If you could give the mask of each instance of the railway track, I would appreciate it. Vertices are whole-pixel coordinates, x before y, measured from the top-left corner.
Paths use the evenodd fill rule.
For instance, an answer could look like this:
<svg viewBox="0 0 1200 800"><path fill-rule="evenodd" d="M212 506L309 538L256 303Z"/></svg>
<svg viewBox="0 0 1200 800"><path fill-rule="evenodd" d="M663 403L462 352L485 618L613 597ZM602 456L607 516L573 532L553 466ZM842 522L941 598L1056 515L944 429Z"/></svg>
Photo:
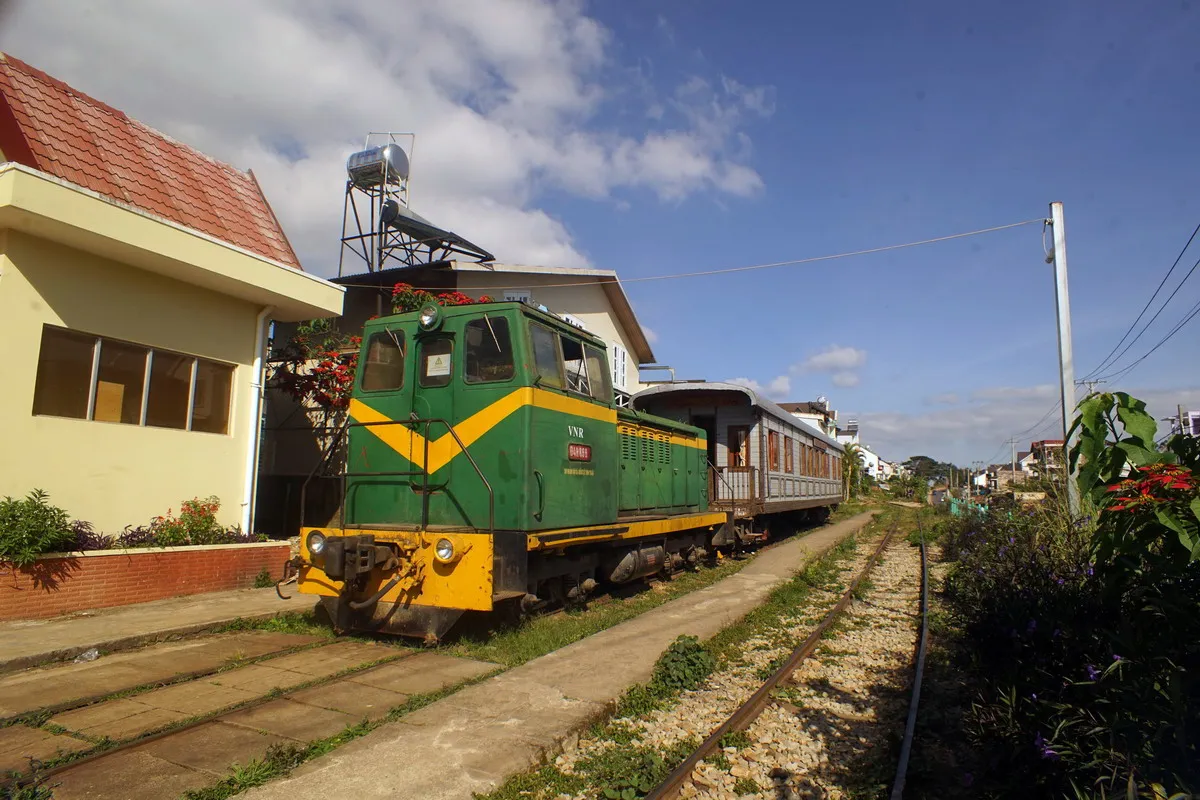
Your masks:
<svg viewBox="0 0 1200 800"><path fill-rule="evenodd" d="M784 707L790 713L801 710L777 696L780 687L787 684L797 670L818 648L825 636L849 607L883 554L893 542L896 529L894 525L884 536L869 557L866 564L836 602L806 638L745 702L740 705L646 797L650 800L670 800L681 796L681 791L692 782L697 770L705 760L720 752L721 747L731 736L747 731L767 708L773 705ZM926 592L927 574L925 548L922 535L920 552L921 570L921 627L916 668L905 733L890 796L894 800L902 798L908 758L919 700L921 676L924 664L926 633Z"/></svg>
<svg viewBox="0 0 1200 800"><path fill-rule="evenodd" d="M272 744L306 745L311 741L336 734L363 720L378 720L412 696L432 692L496 670L493 664L376 643L353 640L298 641L315 637L260 634L275 641L256 656L215 662L209 653L205 666L187 670L188 659L206 661L202 647L173 655L182 669L149 683L136 680L149 666L137 661L137 653L111 657L106 693L75 692L75 697L4 715L0 729L0 760L9 755L0 768L20 773L0 785L53 785L55 798L121 796L118 781L135 769L145 784L137 794L141 798L173 797L219 780L231 765L262 757ZM104 660L90 665L64 665L11 677L0 685L8 691L9 703L19 702L22 676L35 692L39 676L60 686L64 680L95 681ZM239 646L254 646L254 633L239 633ZM142 662L154 660L151 647ZM22 763L14 763L13 755L20 753Z"/></svg>

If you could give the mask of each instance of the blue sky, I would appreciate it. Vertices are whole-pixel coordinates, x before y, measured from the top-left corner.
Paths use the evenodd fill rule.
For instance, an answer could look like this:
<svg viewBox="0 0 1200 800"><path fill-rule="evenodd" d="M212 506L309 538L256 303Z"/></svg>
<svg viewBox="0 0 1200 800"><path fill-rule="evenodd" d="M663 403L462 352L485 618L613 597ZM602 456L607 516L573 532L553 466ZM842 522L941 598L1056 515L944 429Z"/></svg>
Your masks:
<svg viewBox="0 0 1200 800"><path fill-rule="evenodd" d="M492 3L397 3L392 22L369 21L351 4L262 3L249 10L231 0L173 9L145 0L123 0L107 13L92 2L65 19L44 4L18 3L0 30L0 47L155 126L259 175L309 270L329 275L340 216L341 164L368 128L416 130L413 207L511 261L612 268L629 278L789 260L924 239L1048 216L1049 201L1065 202L1078 377L1094 368L1120 338L1200 220L1194 131L1200 129L1200 9L1181 3L834 4L685 2L561 4L527 0ZM1001 458L1001 442L1038 422L1057 400L1053 273L1044 261L1040 224L967 239L858 258L684 280L633 282L626 287L660 358L683 376L754 381L782 401L828 396L842 416L862 419L863 439L889 459L921 453L962 462ZM1199 318L1114 387L1145 396L1162 417L1180 403L1200 409ZM1193 277L1121 365L1146 352L1200 297L1200 277ZM1023 433L1023 441L1054 435L1053 421ZM1196 245L1167 289L1200 257Z"/></svg>

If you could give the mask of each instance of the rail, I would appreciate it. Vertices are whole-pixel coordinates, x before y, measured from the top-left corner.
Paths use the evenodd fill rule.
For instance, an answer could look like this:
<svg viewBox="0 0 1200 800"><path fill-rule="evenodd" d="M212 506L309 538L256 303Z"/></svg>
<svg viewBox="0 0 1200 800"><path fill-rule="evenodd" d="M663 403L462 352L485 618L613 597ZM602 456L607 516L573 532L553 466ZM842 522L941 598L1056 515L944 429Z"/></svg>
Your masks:
<svg viewBox="0 0 1200 800"><path fill-rule="evenodd" d="M893 782L890 800L902 800L918 711L928 640L928 581L927 552L921 519L921 514L919 509L916 516L920 540L921 563L922 571L921 602L921 624L918 654L916 662L912 693L910 701L904 736L901 747L897 768Z"/></svg>
<svg viewBox="0 0 1200 800"><path fill-rule="evenodd" d="M860 584L870 572L880 555L890 542L896 530L894 525L887 533L870 557L867 564L840 598L838 602L800 646L795 649L784 664L744 703L720 726L702 742L698 748L674 770L647 796L647 800L664 800L675 797L698 764L716 748L723 737L730 732L745 730L761 713L770 701L775 687L784 680L816 649L824 635L837 618L850 604Z"/></svg>
<svg viewBox="0 0 1200 800"><path fill-rule="evenodd" d="M483 484L488 494L489 516L487 532L493 535L495 530L495 496L493 488L475 459L450 423L443 418L419 418L415 417L405 420L389 420L366 422L345 422L338 430L326 451L302 484L300 497L301 511L301 528L305 527L304 522L307 505L307 491L310 483L329 463L333 454L347 436L351 428L393 425L417 426L424 425L422 465L428 464L430 428L436 424L444 425ZM429 508L429 498L433 492L446 486L445 482L431 486L428 468L422 466L420 470L391 471L350 472L344 469L340 473L341 502L340 527L344 535L346 528L347 477L422 477L420 493L422 498L421 530L428 528ZM476 533L481 530L478 526L471 524Z"/></svg>

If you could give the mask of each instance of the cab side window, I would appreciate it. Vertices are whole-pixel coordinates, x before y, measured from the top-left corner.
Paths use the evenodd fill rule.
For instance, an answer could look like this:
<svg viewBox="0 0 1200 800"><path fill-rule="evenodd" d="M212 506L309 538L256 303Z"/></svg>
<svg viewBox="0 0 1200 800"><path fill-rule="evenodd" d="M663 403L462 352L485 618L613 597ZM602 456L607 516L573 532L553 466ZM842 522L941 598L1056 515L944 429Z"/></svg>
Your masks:
<svg viewBox="0 0 1200 800"><path fill-rule="evenodd" d="M529 325L536 372L541 384L559 389L563 388L563 378L558 350L557 335L550 329L535 323Z"/></svg>
<svg viewBox="0 0 1200 800"><path fill-rule="evenodd" d="M566 387L568 391L591 396L590 383L582 343L565 336L560 336L566 377Z"/></svg>
<svg viewBox="0 0 1200 800"><path fill-rule="evenodd" d="M464 380L468 384L506 381L514 376L514 362L507 318L491 318L485 315L482 319L471 320L465 327Z"/></svg>
<svg viewBox="0 0 1200 800"><path fill-rule="evenodd" d="M588 345L585 349L591 396L595 399L607 403L612 401L612 391L609 381L609 372L606 365L605 352Z"/></svg>
<svg viewBox="0 0 1200 800"><path fill-rule="evenodd" d="M405 358L405 336L403 331L385 331L372 334L368 342L361 384L363 391L382 391L399 389L403 386Z"/></svg>

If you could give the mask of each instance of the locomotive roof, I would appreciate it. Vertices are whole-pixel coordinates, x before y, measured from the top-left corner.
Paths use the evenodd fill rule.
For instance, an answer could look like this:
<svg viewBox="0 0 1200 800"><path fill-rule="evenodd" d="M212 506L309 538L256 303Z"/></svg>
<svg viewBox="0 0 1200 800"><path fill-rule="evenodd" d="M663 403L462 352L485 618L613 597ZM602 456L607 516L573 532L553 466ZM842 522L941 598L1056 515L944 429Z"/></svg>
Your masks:
<svg viewBox="0 0 1200 800"><path fill-rule="evenodd" d="M786 411L777 404L742 385L722 382L679 382L654 385L633 395L634 404L641 398L684 392L736 392L745 395L749 400L752 407L757 406L767 413L790 424L800 428L806 433L840 451L844 451L844 445L814 428L801 419Z"/></svg>
<svg viewBox="0 0 1200 800"><path fill-rule="evenodd" d="M488 302L475 302L467 304L442 306L443 314L469 313L477 310L498 307L519 307L531 316L539 321L556 325L585 339L604 346L604 340L595 333L575 326L550 311L543 311L537 307L520 301L505 300ZM365 325L372 326L399 317L415 317L420 311L410 311L381 316L368 321Z"/></svg>

